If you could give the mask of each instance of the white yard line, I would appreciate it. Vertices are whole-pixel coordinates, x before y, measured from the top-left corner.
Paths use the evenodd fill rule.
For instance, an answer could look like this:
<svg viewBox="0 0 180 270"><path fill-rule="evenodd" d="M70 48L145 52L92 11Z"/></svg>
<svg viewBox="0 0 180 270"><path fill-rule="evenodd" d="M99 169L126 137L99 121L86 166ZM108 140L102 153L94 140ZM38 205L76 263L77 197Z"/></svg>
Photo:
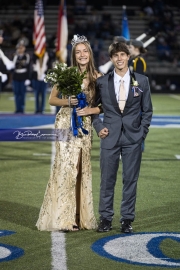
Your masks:
<svg viewBox="0 0 180 270"><path fill-rule="evenodd" d="M67 264L66 251L65 234L62 232L51 232L51 239L52 243L51 250L52 263L51 261L52 269L53 270L67 270ZM56 142L52 141L51 166L50 170L52 170L53 162L54 164L55 152L55 143ZM51 125L43 125L34 127L30 127L29 129L48 128L54 128L54 124L49 124ZM45 156L49 154L44 153L35 153L32 155L37 156ZM52 110L51 113L53 113ZM28 128L27 126L26 129Z"/></svg>
<svg viewBox="0 0 180 270"><path fill-rule="evenodd" d="M180 128L180 124L174 124L160 125L155 125L151 124L150 127L151 128Z"/></svg>
<svg viewBox="0 0 180 270"><path fill-rule="evenodd" d="M176 99L180 100L180 96L172 94L169 95L169 96L175 99Z"/></svg>
<svg viewBox="0 0 180 270"><path fill-rule="evenodd" d="M65 233L57 232L52 232L51 234L52 246L51 250L52 260L52 270L67 270L66 260L65 237Z"/></svg>
<svg viewBox="0 0 180 270"><path fill-rule="evenodd" d="M50 112L51 114L55 114L56 110L56 107L54 106L49 105L50 107Z"/></svg>
<svg viewBox="0 0 180 270"><path fill-rule="evenodd" d="M179 119L174 118L174 119L170 117L168 118L154 118L152 119L154 123L155 122L170 122L171 123L176 122L180 123L180 116Z"/></svg>
<svg viewBox="0 0 180 270"><path fill-rule="evenodd" d="M33 156L49 156L51 154L43 153L33 153Z"/></svg>
<svg viewBox="0 0 180 270"><path fill-rule="evenodd" d="M180 155L175 155L176 158L180 160Z"/></svg>
<svg viewBox="0 0 180 270"><path fill-rule="evenodd" d="M30 127L25 127L19 129L53 129L54 128L54 124L45 124L47 125L42 125Z"/></svg>
<svg viewBox="0 0 180 270"><path fill-rule="evenodd" d="M52 263L52 270L67 270L67 266L66 249L65 237L65 233L61 232L51 232L51 237L52 245L51 249ZM52 142L52 146L51 165L51 170L53 165L55 156L55 142Z"/></svg>

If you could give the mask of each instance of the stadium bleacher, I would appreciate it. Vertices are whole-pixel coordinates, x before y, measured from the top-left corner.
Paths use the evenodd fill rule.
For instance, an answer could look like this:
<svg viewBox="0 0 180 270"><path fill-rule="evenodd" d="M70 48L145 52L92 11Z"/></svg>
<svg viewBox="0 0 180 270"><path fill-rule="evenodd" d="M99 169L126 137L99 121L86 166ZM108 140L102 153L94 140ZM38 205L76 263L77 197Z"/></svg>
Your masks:
<svg viewBox="0 0 180 270"><path fill-rule="evenodd" d="M159 61L157 57L156 48L156 43L154 42L147 48L148 52L146 56L147 66L147 74L153 83L152 84L152 89L156 91L180 91L180 81L179 77L180 71L180 66L179 66L167 61ZM142 16L141 6L136 5L132 5L127 7L128 20L130 33L132 39L134 39L144 32L148 26L149 18L146 16ZM48 41L56 32L57 26L58 10L57 5L48 5L45 9L45 24L47 39ZM26 10L21 9L17 9L17 6L9 6L7 11L0 10L1 22L6 21L12 21L16 14L23 22L28 16L33 18L34 6L30 5ZM122 12L122 6L117 6L107 5L98 10L97 9L97 14L101 15L105 12L107 12L111 15L112 23L121 24ZM92 15L90 11L92 6L88 5L86 8L87 12L84 14L77 15L79 14L74 15L74 23L69 24L69 32L73 33L74 28L74 24L81 20L81 23L86 23L88 19L90 19ZM179 23L180 14L180 10L176 7L171 7L174 17L174 22ZM112 37L103 41L103 46L102 50L106 53L108 47L112 41ZM69 5L66 7L73 12L75 6ZM4 49L7 51L13 51L13 48ZM180 45L180 34L177 39ZM33 47L31 47L29 51L33 51ZM119 31L120 33L121 25L119 26ZM103 60L106 61L106 58Z"/></svg>

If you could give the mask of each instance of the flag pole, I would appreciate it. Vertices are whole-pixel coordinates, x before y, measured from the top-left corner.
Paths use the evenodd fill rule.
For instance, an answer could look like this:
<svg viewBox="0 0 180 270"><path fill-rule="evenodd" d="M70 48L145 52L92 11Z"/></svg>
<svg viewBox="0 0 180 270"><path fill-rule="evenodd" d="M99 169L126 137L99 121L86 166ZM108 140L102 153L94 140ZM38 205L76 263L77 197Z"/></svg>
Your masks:
<svg viewBox="0 0 180 270"><path fill-rule="evenodd" d="M128 40L130 39L130 35L129 30L128 21L126 11L126 7L124 4L122 7L123 10L122 15L122 32L121 36L122 36Z"/></svg>
<svg viewBox="0 0 180 270"><path fill-rule="evenodd" d="M58 19L57 36L57 40L56 55L59 60L59 62L61 62L65 63L67 59L67 48L68 30L67 20L66 11L66 4L65 0L61 0L60 2L59 9Z"/></svg>

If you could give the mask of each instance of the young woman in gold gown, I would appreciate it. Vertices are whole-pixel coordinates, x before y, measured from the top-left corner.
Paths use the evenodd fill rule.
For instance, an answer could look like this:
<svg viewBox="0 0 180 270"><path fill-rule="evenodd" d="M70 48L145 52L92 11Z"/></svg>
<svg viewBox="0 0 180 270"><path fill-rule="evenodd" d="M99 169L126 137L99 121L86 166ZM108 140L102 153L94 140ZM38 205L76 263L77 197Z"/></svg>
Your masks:
<svg viewBox="0 0 180 270"><path fill-rule="evenodd" d="M78 136L73 136L71 128L71 121L72 107L78 104L77 99L72 97L69 101L67 98L58 99L59 92L54 86L51 92L48 104L61 107L60 111L57 114L55 122L55 129L59 129L60 133L59 139L56 143L56 154L49 181L45 193L38 220L36 225L39 230L44 231L57 231L61 230L66 231L77 231L80 229L95 229L97 226L93 208L92 185L91 153L92 139L92 132L91 115L100 113L100 107L92 108L95 92L95 80L101 75L95 70L92 50L88 41L84 36L76 36L76 39L72 39L72 66L77 66L80 72L87 71L87 75L83 82L83 91L86 95L88 106L81 110L77 110L78 115L87 115L84 122L84 128L88 131L88 135L86 135L78 128Z"/></svg>

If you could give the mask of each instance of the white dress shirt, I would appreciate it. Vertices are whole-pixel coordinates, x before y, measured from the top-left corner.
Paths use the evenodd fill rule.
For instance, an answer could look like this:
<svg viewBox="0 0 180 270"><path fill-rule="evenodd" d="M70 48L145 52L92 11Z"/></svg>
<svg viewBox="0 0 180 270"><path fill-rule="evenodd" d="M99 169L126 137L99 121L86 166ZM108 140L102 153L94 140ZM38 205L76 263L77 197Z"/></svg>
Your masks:
<svg viewBox="0 0 180 270"><path fill-rule="evenodd" d="M124 82L124 86L126 94L126 100L127 100L129 92L130 80L130 75L129 68L127 71L125 75L123 76L125 77L121 77L115 72L115 68L114 71L114 79L115 93L117 101L118 103L119 101L119 95L120 83L122 79Z"/></svg>

